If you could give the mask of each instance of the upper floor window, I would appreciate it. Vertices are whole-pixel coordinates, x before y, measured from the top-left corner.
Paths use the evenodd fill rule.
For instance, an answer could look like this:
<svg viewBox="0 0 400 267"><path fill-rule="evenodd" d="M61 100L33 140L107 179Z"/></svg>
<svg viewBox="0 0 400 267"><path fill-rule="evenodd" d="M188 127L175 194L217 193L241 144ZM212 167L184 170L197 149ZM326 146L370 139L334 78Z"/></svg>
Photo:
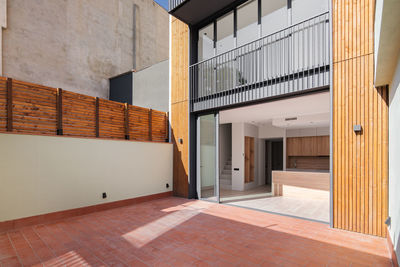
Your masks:
<svg viewBox="0 0 400 267"><path fill-rule="evenodd" d="M261 37L269 35L288 27L328 11L329 9L329 0L250 0L236 7L228 13L220 17L215 19L208 25L200 29L198 33L198 60L201 61L243 45L253 41Z"/></svg>
<svg viewBox="0 0 400 267"><path fill-rule="evenodd" d="M235 47L234 40L234 12L231 12L216 20L217 26L216 25L217 31L217 37L216 44L217 54L220 54L230 50L234 48Z"/></svg>
<svg viewBox="0 0 400 267"><path fill-rule="evenodd" d="M291 0L292 2L291 6L292 12L292 24L296 24L303 21L320 14L328 11L329 9L329 0Z"/></svg>
<svg viewBox="0 0 400 267"><path fill-rule="evenodd" d="M253 0L245 3L237 8L237 45L240 46L256 39L259 37L258 16L258 4L257 0Z"/></svg>
<svg viewBox="0 0 400 267"><path fill-rule="evenodd" d="M212 23L199 30L198 37L198 57L199 61L205 60L214 56L214 23Z"/></svg>
<svg viewBox="0 0 400 267"><path fill-rule="evenodd" d="M262 19L261 17L262 29L262 37L273 33L288 26L288 15L287 0L262 0L261 5L261 13Z"/></svg>

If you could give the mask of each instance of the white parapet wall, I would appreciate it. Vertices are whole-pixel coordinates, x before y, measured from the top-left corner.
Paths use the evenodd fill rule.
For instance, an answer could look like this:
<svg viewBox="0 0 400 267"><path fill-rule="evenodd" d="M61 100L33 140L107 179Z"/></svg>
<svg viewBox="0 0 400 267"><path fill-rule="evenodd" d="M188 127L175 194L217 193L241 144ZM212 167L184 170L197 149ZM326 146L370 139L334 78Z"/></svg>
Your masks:
<svg viewBox="0 0 400 267"><path fill-rule="evenodd" d="M133 198L172 191L172 171L173 149L172 144L166 143L123 141L59 137L8 134L0 134L0 222L49 213ZM102 192L107 192L107 199L102 198ZM170 187L166 187L167 182Z"/></svg>

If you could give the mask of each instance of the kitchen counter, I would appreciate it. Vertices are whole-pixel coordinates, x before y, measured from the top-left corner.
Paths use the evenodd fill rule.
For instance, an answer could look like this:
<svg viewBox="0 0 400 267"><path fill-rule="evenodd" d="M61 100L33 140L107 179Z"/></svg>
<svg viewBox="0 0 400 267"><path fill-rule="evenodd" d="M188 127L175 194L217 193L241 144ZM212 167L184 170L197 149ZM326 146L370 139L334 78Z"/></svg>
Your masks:
<svg viewBox="0 0 400 267"><path fill-rule="evenodd" d="M281 196L282 194L282 186L285 185L300 187L311 189L330 191L330 175L329 171L312 170L310 171L304 170L290 169L285 171L272 171L272 180L273 188L274 195Z"/></svg>
<svg viewBox="0 0 400 267"><path fill-rule="evenodd" d="M329 173L329 170L321 170L305 169L289 168L287 168L286 171L297 172L310 172L325 173Z"/></svg>

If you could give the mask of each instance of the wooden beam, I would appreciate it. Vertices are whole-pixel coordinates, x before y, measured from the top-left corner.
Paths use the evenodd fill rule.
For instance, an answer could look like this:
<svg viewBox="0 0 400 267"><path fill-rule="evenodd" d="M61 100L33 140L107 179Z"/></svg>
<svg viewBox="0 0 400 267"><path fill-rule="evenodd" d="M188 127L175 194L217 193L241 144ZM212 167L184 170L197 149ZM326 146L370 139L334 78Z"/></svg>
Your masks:
<svg viewBox="0 0 400 267"><path fill-rule="evenodd" d="M57 88L57 92L56 99L57 97L56 103L57 121L57 135L63 135L63 131L62 127L63 123L63 114L62 95L62 91L64 91L60 88Z"/></svg>
<svg viewBox="0 0 400 267"><path fill-rule="evenodd" d="M12 131L13 129L13 101L12 84L12 80L13 79L9 78L7 80L7 131Z"/></svg>

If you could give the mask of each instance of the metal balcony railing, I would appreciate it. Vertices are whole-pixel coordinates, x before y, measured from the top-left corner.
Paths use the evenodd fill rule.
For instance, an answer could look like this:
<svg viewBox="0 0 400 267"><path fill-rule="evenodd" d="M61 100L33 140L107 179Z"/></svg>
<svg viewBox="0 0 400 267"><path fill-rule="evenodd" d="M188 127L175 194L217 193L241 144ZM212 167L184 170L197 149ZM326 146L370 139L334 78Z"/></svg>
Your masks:
<svg viewBox="0 0 400 267"><path fill-rule="evenodd" d="M187 0L169 0L169 11L173 10L174 9Z"/></svg>
<svg viewBox="0 0 400 267"><path fill-rule="evenodd" d="M309 89L329 86L330 43L329 22L329 13L327 12L244 45L206 60L194 64L189 67L190 81L190 93L191 111L203 110L276 96L292 93Z"/></svg>

